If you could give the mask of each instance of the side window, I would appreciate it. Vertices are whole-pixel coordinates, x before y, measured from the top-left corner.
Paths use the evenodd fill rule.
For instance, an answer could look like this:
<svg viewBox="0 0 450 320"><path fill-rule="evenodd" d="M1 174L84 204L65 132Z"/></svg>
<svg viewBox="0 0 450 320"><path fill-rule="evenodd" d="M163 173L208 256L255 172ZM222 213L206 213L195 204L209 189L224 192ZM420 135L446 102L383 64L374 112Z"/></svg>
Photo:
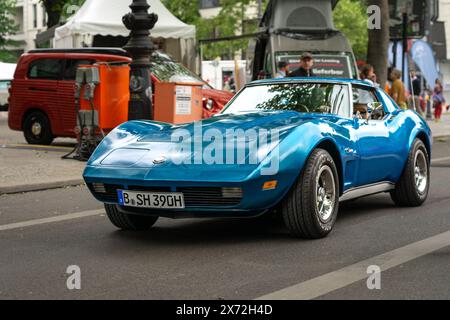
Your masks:
<svg viewBox="0 0 450 320"><path fill-rule="evenodd" d="M359 115L361 118L366 119L369 117L368 106L369 103L379 102L376 94L374 89L366 87L353 86L353 115ZM375 110L370 114L370 118L374 120L378 120L383 119L385 112L382 104L380 107Z"/></svg>
<svg viewBox="0 0 450 320"><path fill-rule="evenodd" d="M63 79L66 80L75 80L76 76L76 71L79 65L89 65L95 63L95 60L83 59L70 59L66 60L65 68L63 74Z"/></svg>
<svg viewBox="0 0 450 320"><path fill-rule="evenodd" d="M62 62L64 61L60 59L39 59L30 63L27 78L34 79L58 80L59 80L61 76Z"/></svg>

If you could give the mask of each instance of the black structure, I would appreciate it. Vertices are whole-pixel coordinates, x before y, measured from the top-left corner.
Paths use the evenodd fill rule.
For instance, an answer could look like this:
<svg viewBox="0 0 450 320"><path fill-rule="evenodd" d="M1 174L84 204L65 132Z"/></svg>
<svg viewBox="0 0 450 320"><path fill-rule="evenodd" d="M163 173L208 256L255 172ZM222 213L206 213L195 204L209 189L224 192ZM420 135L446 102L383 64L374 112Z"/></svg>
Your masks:
<svg viewBox="0 0 450 320"><path fill-rule="evenodd" d="M130 30L130 39L124 48L130 55L132 59L130 66L130 97L128 113L129 120L144 119L153 119L153 114L150 69L151 54L154 50L153 44L150 38L150 31L154 26L158 19L157 15L153 13L148 13L149 6L146 0L133 0L130 6L132 12L123 16L122 20L126 28Z"/></svg>

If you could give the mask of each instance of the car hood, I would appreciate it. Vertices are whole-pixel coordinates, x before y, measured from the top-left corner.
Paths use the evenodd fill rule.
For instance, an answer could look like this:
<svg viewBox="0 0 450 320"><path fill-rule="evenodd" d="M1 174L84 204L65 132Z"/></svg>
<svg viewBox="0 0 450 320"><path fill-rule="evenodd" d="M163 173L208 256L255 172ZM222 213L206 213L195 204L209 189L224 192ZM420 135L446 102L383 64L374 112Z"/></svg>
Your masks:
<svg viewBox="0 0 450 320"><path fill-rule="evenodd" d="M240 180L252 173L274 148L296 128L306 123L317 119L321 115L303 114L293 111L277 111L275 112L256 112L241 114L222 114L209 119L191 123L178 125L140 121L129 122L111 132L91 158L88 165L92 166L109 167L145 168L150 170L148 176L157 179L190 179L203 177L209 179L221 172L229 172L231 180Z"/></svg>

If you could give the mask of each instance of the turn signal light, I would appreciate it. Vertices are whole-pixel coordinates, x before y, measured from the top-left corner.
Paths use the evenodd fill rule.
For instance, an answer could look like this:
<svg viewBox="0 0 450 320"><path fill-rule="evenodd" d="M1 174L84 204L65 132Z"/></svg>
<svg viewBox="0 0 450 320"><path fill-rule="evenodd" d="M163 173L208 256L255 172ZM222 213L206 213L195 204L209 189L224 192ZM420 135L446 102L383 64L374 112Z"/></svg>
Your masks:
<svg viewBox="0 0 450 320"><path fill-rule="evenodd" d="M263 186L263 190L271 190L276 188L277 186L277 182L278 184L277 180L274 180L270 181L266 181Z"/></svg>

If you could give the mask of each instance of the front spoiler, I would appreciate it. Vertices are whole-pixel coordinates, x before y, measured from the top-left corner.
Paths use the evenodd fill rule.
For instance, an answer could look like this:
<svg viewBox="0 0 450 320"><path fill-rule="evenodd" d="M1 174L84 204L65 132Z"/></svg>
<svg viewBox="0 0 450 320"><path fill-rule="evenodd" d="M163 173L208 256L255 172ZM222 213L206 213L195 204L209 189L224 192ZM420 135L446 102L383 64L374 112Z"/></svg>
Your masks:
<svg viewBox="0 0 450 320"><path fill-rule="evenodd" d="M132 214L144 216L155 216L175 219L194 218L237 218L235 217L244 218L251 218L260 216L264 214L269 211L268 209L260 210L225 209L215 210L193 210L153 209L140 208L128 207L121 206L116 204L115 206L119 212L126 214Z"/></svg>

